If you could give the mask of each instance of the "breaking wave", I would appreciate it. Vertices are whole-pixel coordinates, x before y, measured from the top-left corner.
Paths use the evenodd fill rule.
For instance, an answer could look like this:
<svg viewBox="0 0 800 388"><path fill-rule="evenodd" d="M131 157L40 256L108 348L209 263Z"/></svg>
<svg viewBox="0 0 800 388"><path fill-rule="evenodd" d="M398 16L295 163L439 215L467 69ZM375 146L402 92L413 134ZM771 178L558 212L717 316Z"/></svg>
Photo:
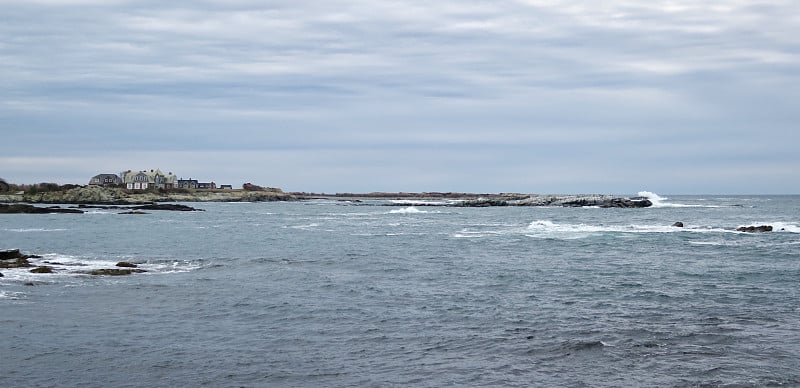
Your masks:
<svg viewBox="0 0 800 388"><path fill-rule="evenodd" d="M204 266L203 261L191 260L137 260L122 258L113 260L103 259L91 259L52 253L38 258L28 258L31 267L13 268L6 268L2 269L3 276L0 281L11 282L50 282L60 279L90 277L90 271L106 269L120 269L116 264L121 261L135 262L137 269L144 271L130 276L187 272L199 269ZM52 273L39 274L30 272L33 268L45 266L52 268Z"/></svg>
<svg viewBox="0 0 800 388"><path fill-rule="evenodd" d="M781 232L796 233L800 233L800 225L792 223L782 222L754 222L747 225L740 225L738 226L761 225L769 225L773 227L773 232Z"/></svg>
<svg viewBox="0 0 800 388"><path fill-rule="evenodd" d="M3 229L4 231L20 233L44 232L57 232L66 231L69 229L59 228L55 228L49 229L51 228L13 228L9 229Z"/></svg>
<svg viewBox="0 0 800 388"><path fill-rule="evenodd" d="M669 202L669 198L661 196L655 193L647 191L641 191L636 194L640 197L644 197L650 200L653 208L718 208L724 206L716 205L710 205L688 204L673 203Z"/></svg>
<svg viewBox="0 0 800 388"><path fill-rule="evenodd" d="M426 211L420 210L413 206L412 206L400 209L395 209L388 212L391 214L421 214L428 213L428 211Z"/></svg>

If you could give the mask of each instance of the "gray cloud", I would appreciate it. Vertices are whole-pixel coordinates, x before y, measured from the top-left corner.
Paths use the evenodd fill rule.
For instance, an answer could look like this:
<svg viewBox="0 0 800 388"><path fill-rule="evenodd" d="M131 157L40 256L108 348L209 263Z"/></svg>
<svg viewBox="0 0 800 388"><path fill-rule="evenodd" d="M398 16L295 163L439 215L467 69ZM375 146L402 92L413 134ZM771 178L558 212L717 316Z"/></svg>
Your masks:
<svg viewBox="0 0 800 388"><path fill-rule="evenodd" d="M573 191L621 192L643 188L671 192L798 192L799 157L795 156L799 63L798 6L790 1L731 1L709 4L684 1L599 1L583 5L565 1L431 2L301 1L103 2L87 1L7 1L0 11L0 77L3 91L0 101L0 176L16 181L85 181L98 170L158 167L187 175L286 186L291 189L329 191L380 190Z"/></svg>

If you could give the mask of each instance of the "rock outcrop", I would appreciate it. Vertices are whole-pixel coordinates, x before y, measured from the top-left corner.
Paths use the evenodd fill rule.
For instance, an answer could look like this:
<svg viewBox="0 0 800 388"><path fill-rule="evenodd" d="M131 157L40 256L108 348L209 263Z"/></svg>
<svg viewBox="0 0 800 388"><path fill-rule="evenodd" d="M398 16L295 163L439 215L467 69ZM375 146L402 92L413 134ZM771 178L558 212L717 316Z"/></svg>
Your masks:
<svg viewBox="0 0 800 388"><path fill-rule="evenodd" d="M0 268L28 268L33 266L28 259L33 258L41 258L41 256L33 255L27 255L23 254L17 249L8 250L0 251Z"/></svg>
<svg viewBox="0 0 800 388"><path fill-rule="evenodd" d="M773 231L773 227L770 225L761 225L759 226L742 226L737 228L736 230L740 232L752 233L756 233L769 232Z"/></svg>
<svg viewBox="0 0 800 388"><path fill-rule="evenodd" d="M505 200L499 199L487 199L479 198L479 199L463 201L463 202L455 204L455 206L464 207L486 207L505 206L509 206L509 202Z"/></svg>
<svg viewBox="0 0 800 388"><path fill-rule="evenodd" d="M684 226L683 222L678 221L671 225L671 226L680 228L684 227Z"/></svg>
<svg viewBox="0 0 800 388"><path fill-rule="evenodd" d="M73 213L77 214L84 213L82 210L76 209L62 208L57 206L47 207L41 207L25 204L0 204L0 214L41 214L64 213Z"/></svg>

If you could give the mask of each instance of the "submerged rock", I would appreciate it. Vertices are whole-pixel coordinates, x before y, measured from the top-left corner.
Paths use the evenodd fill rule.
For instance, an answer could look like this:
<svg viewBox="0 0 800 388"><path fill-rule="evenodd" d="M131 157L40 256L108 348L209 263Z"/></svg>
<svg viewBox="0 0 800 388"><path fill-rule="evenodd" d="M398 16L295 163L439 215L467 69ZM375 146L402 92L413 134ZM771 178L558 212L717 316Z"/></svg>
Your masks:
<svg viewBox="0 0 800 388"><path fill-rule="evenodd" d="M118 267L135 268L139 267L135 264L130 262L122 261L123 262L119 262L115 265Z"/></svg>
<svg viewBox="0 0 800 388"><path fill-rule="evenodd" d="M676 227L680 228L684 227L684 226L683 222L678 221L671 225L674 227Z"/></svg>
<svg viewBox="0 0 800 388"><path fill-rule="evenodd" d="M773 231L773 227L770 225L763 225L759 226L742 226L736 229L737 231L741 232L754 233L769 232Z"/></svg>
<svg viewBox="0 0 800 388"><path fill-rule="evenodd" d="M49 266L40 266L30 270L29 272L34 273L53 273L53 267Z"/></svg>

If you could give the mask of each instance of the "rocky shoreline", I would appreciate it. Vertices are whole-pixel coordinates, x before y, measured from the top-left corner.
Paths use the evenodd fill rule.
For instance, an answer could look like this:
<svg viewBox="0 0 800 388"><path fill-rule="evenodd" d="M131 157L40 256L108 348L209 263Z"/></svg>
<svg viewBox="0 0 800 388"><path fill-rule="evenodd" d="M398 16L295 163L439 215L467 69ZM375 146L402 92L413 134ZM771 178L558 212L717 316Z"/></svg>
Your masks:
<svg viewBox="0 0 800 388"><path fill-rule="evenodd" d="M61 209L53 207L30 209L16 204L62 204L114 206L149 205L166 202L255 202L308 200L321 198L347 201L380 200L399 200L422 201L419 205L469 207L510 206L543 206L625 208L642 208L652 206L652 202L643 197L626 198L607 195L555 195L506 193L494 194L446 193L435 192L409 193L404 192L394 193L375 192L363 194L343 193L336 194L292 193L285 193L279 190L208 190L161 192L131 192L123 189L94 186L84 186L61 191L7 194L0 195L0 203L6 203L4 212L33 213L78 213L80 209ZM137 211L154 209L131 209ZM159 210L178 210L176 209L155 209Z"/></svg>
<svg viewBox="0 0 800 388"><path fill-rule="evenodd" d="M294 195L278 191L224 190L207 190L160 192L134 192L119 188L92 186L84 186L66 190L31 193L12 193L0 194L0 203L58 204L128 205L141 205L165 202L260 202L297 200Z"/></svg>

